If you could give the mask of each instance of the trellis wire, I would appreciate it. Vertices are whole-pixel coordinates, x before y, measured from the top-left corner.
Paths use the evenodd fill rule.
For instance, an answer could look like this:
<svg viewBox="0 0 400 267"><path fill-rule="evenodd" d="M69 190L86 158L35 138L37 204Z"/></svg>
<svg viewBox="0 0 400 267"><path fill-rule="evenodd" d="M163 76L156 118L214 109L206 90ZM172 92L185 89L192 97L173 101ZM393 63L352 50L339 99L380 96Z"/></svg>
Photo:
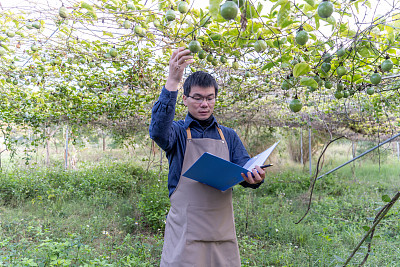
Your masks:
<svg viewBox="0 0 400 267"><path fill-rule="evenodd" d="M318 180L331 173L337 170L354 161L362 157L378 148L387 143L391 141L400 136L400 133L397 134L383 142L368 150L364 152L358 156L337 167L319 176L316 180Z"/></svg>

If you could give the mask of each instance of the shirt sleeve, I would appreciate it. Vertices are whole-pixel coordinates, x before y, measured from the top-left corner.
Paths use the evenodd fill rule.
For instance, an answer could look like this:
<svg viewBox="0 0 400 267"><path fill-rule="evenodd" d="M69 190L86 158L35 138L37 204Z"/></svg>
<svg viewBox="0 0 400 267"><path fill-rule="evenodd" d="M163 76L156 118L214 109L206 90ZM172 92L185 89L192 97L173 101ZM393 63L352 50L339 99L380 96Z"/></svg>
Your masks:
<svg viewBox="0 0 400 267"><path fill-rule="evenodd" d="M158 100L154 105L152 109L151 123L149 129L150 138L154 140L164 151L169 151L174 145L176 141L176 131L174 130L173 121L175 113L175 108L178 92L179 91L169 91L164 87L163 87Z"/></svg>
<svg viewBox="0 0 400 267"><path fill-rule="evenodd" d="M232 146L233 148L231 152L231 160L232 162L241 166L244 166L246 163L250 158L250 157L246 149L243 144L238 135L237 135L235 131L233 137L233 142ZM264 181L261 182L257 184L249 184L248 182L244 181L240 183L239 184L244 187L248 187L254 189L258 188Z"/></svg>

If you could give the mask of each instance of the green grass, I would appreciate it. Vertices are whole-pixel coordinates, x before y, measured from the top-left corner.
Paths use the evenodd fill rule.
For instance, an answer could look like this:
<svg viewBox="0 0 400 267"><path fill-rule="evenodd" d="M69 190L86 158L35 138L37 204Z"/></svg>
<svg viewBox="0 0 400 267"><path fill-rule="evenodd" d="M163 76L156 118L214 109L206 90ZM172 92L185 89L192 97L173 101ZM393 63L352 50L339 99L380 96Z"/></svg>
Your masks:
<svg viewBox="0 0 400 267"><path fill-rule="evenodd" d="M65 171L60 168L20 168L14 171L3 172L0 177L0 266L159 266L163 240L164 219L169 207L166 179L166 172L160 174L134 164L124 162L112 163L109 159L93 163L81 164L78 169ZM371 226L372 222L368 218L374 217L383 205L382 195L393 196L400 188L400 169L397 161L385 160L380 169L377 163L367 159L353 169L349 165L317 182L310 212L300 224L294 224L304 215L308 203L310 178L300 165L291 164L289 169L278 165L268 173L267 182L255 191L235 186L233 197L237 232L243 266L340 266L341 260L348 256L365 233L362 226ZM397 203L377 228L372 244L372 252L365 266L400 266L400 225L399 204ZM351 262L350 266L358 266L367 251L363 246ZM326 162L323 172L345 161L343 156Z"/></svg>

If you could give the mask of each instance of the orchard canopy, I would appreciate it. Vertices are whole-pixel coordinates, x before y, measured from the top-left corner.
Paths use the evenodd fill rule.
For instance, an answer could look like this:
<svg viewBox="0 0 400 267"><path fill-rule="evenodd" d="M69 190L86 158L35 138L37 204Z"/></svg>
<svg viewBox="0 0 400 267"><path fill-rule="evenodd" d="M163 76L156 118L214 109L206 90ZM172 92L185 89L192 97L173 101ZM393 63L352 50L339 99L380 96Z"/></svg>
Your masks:
<svg viewBox="0 0 400 267"><path fill-rule="evenodd" d="M0 112L2 133L6 136L16 127L41 131L45 128L60 125L105 127L123 135L131 135L148 127L152 106L166 80L170 55L178 46L187 46L193 53L196 62L185 70L185 76L196 70L205 70L215 76L220 86L216 110L219 119L230 126L253 123L271 126L297 126L308 125L334 133L350 130L364 135L391 134L399 130L400 81L399 67L400 45L400 1L347 0L343 1L285 0L238 0L230 1L210 0L208 4L200 0L180 1L74 0L52 1L27 0L23 1L5 1L0 7ZM177 115L184 115L185 109L180 99L177 106Z"/></svg>

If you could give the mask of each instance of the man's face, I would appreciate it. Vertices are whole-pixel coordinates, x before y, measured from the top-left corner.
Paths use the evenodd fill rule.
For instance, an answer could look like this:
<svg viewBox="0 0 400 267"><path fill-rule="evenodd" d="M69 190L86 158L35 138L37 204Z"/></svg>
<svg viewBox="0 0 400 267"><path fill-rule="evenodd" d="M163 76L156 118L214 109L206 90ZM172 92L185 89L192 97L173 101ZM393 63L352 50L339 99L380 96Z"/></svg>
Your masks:
<svg viewBox="0 0 400 267"><path fill-rule="evenodd" d="M215 104L215 87L206 87L192 86L190 92L188 96L183 95L183 102L188 108L189 113L195 118L199 120L203 120L207 119L212 115Z"/></svg>

